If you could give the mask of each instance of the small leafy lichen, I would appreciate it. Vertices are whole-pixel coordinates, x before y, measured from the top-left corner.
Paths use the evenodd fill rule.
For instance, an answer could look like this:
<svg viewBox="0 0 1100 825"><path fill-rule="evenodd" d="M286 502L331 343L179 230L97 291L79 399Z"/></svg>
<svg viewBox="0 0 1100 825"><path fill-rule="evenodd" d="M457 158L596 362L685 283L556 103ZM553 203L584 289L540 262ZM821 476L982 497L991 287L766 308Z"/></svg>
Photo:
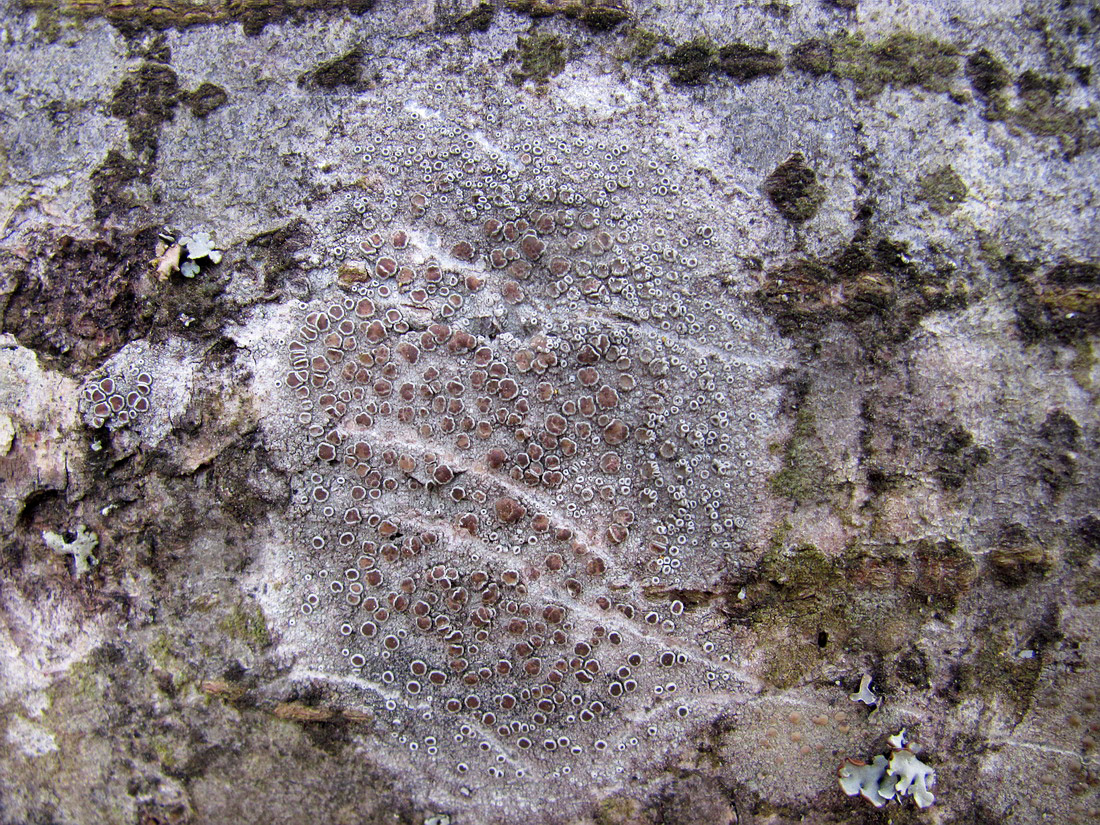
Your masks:
<svg viewBox="0 0 1100 825"><path fill-rule="evenodd" d="M794 501L813 500L826 493L826 466L812 412L804 406L797 413L793 430L784 450L783 468L771 478L770 485L774 493Z"/></svg>
<svg viewBox="0 0 1100 825"><path fill-rule="evenodd" d="M619 54L620 58L626 61L640 63L651 56L661 42L661 38L656 32L636 25L628 31L626 37L626 44Z"/></svg>
<svg viewBox="0 0 1100 825"><path fill-rule="evenodd" d="M1008 72L998 59L986 49L982 48L970 55L966 60L965 73L973 89L980 97L989 98L1004 89L1009 83L1010 78Z"/></svg>
<svg viewBox="0 0 1100 825"><path fill-rule="evenodd" d="M91 552L100 544L97 534L87 529L82 523L77 529L74 538L70 541L60 534L45 530L42 535L46 545L57 555L72 555L74 562L74 575L80 577L91 571L92 567L98 564L98 560Z"/></svg>
<svg viewBox="0 0 1100 825"><path fill-rule="evenodd" d="M322 89L331 90L343 86L354 86L359 83L359 70L365 54L361 48L357 47L342 56L326 61L311 71L302 74L299 78L299 86L314 85Z"/></svg>

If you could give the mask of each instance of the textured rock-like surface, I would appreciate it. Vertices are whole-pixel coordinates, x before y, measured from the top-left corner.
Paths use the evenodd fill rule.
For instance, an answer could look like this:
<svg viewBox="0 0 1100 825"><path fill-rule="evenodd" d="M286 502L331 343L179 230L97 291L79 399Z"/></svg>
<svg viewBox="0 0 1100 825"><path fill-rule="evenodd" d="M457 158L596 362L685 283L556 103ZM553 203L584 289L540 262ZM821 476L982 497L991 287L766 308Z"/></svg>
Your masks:
<svg viewBox="0 0 1100 825"><path fill-rule="evenodd" d="M750 5L680 2L56 3L5 6L0 165L0 520L0 822L117 822L702 823L827 821L1090 821L1096 817L1098 514L1096 333L1100 325L1096 24L1090 9L859 2ZM894 798L880 812L837 786L846 757L870 761L903 726L936 779L931 808ZM82 575L57 551L83 527L96 535L95 565ZM852 701L867 674L879 704Z"/></svg>

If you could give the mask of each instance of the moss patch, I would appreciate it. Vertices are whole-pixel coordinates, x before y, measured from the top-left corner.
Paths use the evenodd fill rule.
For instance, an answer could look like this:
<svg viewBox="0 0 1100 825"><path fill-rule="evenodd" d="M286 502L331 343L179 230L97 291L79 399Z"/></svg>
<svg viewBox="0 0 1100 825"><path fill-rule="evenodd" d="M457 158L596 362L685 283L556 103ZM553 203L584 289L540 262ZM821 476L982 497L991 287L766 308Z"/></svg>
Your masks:
<svg viewBox="0 0 1100 825"><path fill-rule="evenodd" d="M969 192L965 184L949 164L941 167L934 172L923 177L918 182L918 199L928 204L931 210L941 215L947 215L954 211L966 198Z"/></svg>
<svg viewBox="0 0 1100 825"><path fill-rule="evenodd" d="M887 85L898 87L916 86L935 92L947 92L959 69L958 52L953 45L922 35L899 31L880 41L868 42L860 35L843 34L825 41L815 39L796 46L793 65L814 74L830 74L854 81L859 97L878 95Z"/></svg>
<svg viewBox="0 0 1100 825"><path fill-rule="evenodd" d="M542 82L561 73L566 65L565 43L558 35L547 32L538 31L527 37L518 38L519 69L513 73L513 78L517 83L529 79Z"/></svg>
<svg viewBox="0 0 1100 825"><path fill-rule="evenodd" d="M796 223L805 222L814 216L824 201L827 193L824 187L819 183L815 171L807 166L801 153L794 153L765 179L762 189L772 203L786 219Z"/></svg>

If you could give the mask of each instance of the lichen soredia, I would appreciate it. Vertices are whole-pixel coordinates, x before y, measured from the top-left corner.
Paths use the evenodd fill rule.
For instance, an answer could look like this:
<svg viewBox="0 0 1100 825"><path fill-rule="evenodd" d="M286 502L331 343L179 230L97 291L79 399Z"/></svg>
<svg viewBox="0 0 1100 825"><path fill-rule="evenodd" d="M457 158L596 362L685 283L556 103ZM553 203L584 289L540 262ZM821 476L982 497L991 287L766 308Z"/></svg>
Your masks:
<svg viewBox="0 0 1100 825"><path fill-rule="evenodd" d="M753 532L775 399L768 391L771 364L760 353L760 329L715 277L729 250L698 208L709 196L685 170L676 148L606 139L554 108L489 123L462 122L463 114L383 103L356 112L363 141L340 150L359 185L326 219L332 233L286 347L281 383L299 472L290 519L297 533L289 558L283 643L310 677L326 679L348 704L373 715L373 732L389 761L439 779L440 793L483 794L519 783L538 788L540 804L568 805L577 787L620 780L637 760L653 762L714 707L747 689L736 651L709 597ZM397 122L401 142L383 139L373 122Z"/></svg>

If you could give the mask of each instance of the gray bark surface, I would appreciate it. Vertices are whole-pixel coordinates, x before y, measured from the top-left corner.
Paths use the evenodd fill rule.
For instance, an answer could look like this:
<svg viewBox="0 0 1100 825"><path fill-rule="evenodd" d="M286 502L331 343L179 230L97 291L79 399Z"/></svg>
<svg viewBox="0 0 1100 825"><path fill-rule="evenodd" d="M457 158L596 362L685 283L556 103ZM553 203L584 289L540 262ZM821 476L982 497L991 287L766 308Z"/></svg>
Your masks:
<svg viewBox="0 0 1100 825"><path fill-rule="evenodd" d="M196 2L0 1L0 823L646 823L1086 823L1099 819L1100 563L1097 334L1100 329L1100 132L1096 72L1100 9L1091 3L726 2L591 0ZM841 788L878 756L912 766L912 789L894 773L860 797Z"/></svg>

